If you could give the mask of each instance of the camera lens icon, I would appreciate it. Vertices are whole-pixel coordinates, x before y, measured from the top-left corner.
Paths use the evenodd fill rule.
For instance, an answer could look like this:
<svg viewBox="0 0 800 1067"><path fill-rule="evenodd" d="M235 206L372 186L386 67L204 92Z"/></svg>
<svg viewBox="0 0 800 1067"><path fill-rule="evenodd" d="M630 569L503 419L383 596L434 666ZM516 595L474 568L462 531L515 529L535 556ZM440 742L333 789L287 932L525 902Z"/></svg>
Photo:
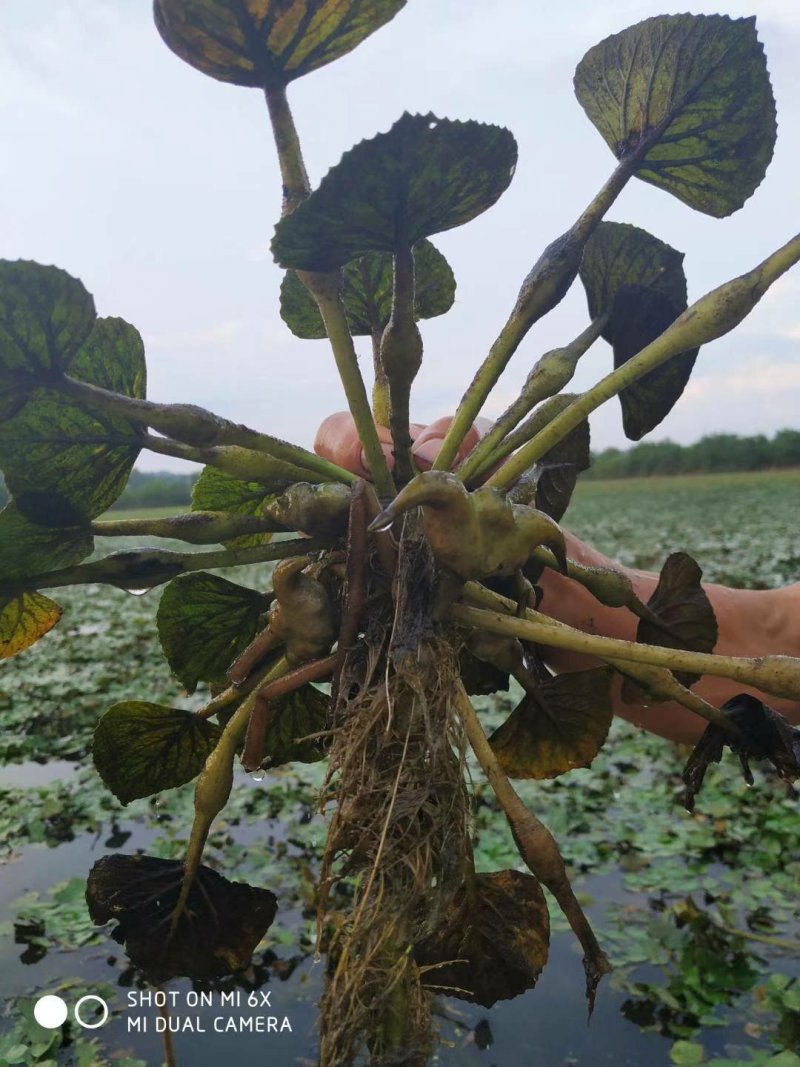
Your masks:
<svg viewBox="0 0 800 1067"><path fill-rule="evenodd" d="M80 998L75 1005L73 1011L74 1018L78 1025L85 1029L97 1029L101 1027L107 1022L109 1015L109 1007L106 1001L98 995L89 994ZM55 1029L61 1026L67 1019L69 1013L67 1004L59 995L44 995L36 1001L33 1011L36 1022L45 1029ZM101 1009L102 1013L99 1021L88 1021L90 1009L88 1005L97 1004Z"/></svg>

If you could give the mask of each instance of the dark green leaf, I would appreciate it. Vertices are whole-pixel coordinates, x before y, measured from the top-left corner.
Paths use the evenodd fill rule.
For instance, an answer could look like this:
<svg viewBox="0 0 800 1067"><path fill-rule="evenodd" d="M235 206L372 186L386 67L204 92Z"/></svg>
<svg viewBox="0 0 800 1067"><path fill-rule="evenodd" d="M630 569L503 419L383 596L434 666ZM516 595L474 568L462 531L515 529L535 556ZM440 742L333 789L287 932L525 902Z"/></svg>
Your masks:
<svg viewBox="0 0 800 1067"><path fill-rule="evenodd" d="M328 724L329 697L311 685L304 686L278 699L270 707L271 717L270 724L265 736L263 768L271 768L292 762L313 763L325 758L324 738L304 739L325 730Z"/></svg>
<svg viewBox="0 0 800 1067"><path fill-rule="evenodd" d="M70 566L91 555L93 548L93 538L82 529L50 529L31 522L21 514L14 503L9 503L0 513L0 571L3 581L25 577Z"/></svg>
<svg viewBox="0 0 800 1067"><path fill-rule="evenodd" d="M283 85L345 55L393 17L405 4L406 0L235 0L155 0L154 13L157 28L168 47L181 58L202 72L224 82L262 88Z"/></svg>
<svg viewBox="0 0 800 1067"><path fill-rule="evenodd" d="M459 671L462 682L468 694L473 695L489 695L498 691L507 691L509 687L509 674L491 663L480 659L466 648L462 648L459 657Z"/></svg>
<svg viewBox="0 0 800 1067"><path fill-rule="evenodd" d="M442 927L415 947L415 957L420 965L430 969L423 973L423 983L437 991L489 1007L500 1000L513 998L534 987L548 957L549 941L549 916L543 892L536 878L529 874L511 870L476 874L473 883L455 894Z"/></svg>
<svg viewBox="0 0 800 1067"><path fill-rule="evenodd" d="M8 488L22 512L34 521L50 526L67 526L84 524L105 511L121 495L140 449L140 428L117 416L91 413L53 389L37 388L19 413L0 427L0 452ZM145 395L146 377L143 344L136 329L120 319L99 319L68 367L70 374L86 382L139 398Z"/></svg>
<svg viewBox="0 0 800 1067"><path fill-rule="evenodd" d="M517 151L513 136L505 129L473 122L441 120L432 115L405 115L387 132L354 146L325 177L317 190L277 226L272 248L276 261L287 268L330 271L369 251L390 252L416 244L420 239L465 223L489 208L508 187L516 165Z"/></svg>
<svg viewBox="0 0 800 1067"><path fill-rule="evenodd" d="M193 692L199 681L218 682L224 680L226 671L232 662L250 642L261 627L260 620L269 607L269 597L214 575L199 571L175 578L164 590L157 613L157 625L162 648L171 668L189 693Z"/></svg>
<svg viewBox="0 0 800 1067"><path fill-rule="evenodd" d="M629 439L638 441L658 425L669 413L682 394L692 372L700 348L694 348L670 359L621 391L619 395L625 434ZM609 321L608 333L613 345L615 368L623 365L668 328L684 308L674 306L664 294L636 287L623 288L617 295Z"/></svg>
<svg viewBox="0 0 800 1067"><path fill-rule="evenodd" d="M685 805L689 811L693 810L695 797L702 785L707 769L711 762L720 762L725 744L738 755L746 782L752 786L753 778L749 765L749 759L768 759L781 777L794 782L800 775L800 729L792 725L779 713L750 694L743 693L727 701L721 709L741 732L736 739L713 723L708 725L692 753L683 772L683 779L686 786Z"/></svg>
<svg viewBox="0 0 800 1067"><path fill-rule="evenodd" d="M259 483L243 481L232 477L213 467L206 466L202 471L192 491L192 511L216 511L263 517L265 505L275 499L275 494ZM270 531L236 538L224 544L229 548L240 548L269 543L273 536Z"/></svg>
<svg viewBox="0 0 800 1067"><path fill-rule="evenodd" d="M200 866L173 937L167 938L171 916L177 902L184 872L184 862L141 855L128 856L116 854L103 857L94 864L87 881L86 897L92 921L99 925L115 920L118 924L112 933L114 939L125 946L132 965L143 970L149 982L156 985L178 976L200 981L222 977L248 968L255 949L274 919L277 909L276 897L270 891L230 881L208 867Z"/></svg>
<svg viewBox="0 0 800 1067"><path fill-rule="evenodd" d="M601 335L613 346L615 368L623 365L663 332L687 306L687 293L682 254L642 229L626 224L601 222L587 243L580 271L592 319L608 314L609 318ZM694 349L666 362L620 393L625 433L631 440L638 440L660 423L673 407L688 382L698 351Z"/></svg>
<svg viewBox="0 0 800 1067"><path fill-rule="evenodd" d="M522 478L508 498L513 502L534 503L537 509L544 512L556 521L560 520L567 509L580 472L590 467L590 432L588 420L583 420L559 442L544 455ZM525 423L527 436L534 436L577 398L575 394L562 393L543 402ZM530 578L535 582L538 570ZM531 497L532 486L536 490Z"/></svg>
<svg viewBox="0 0 800 1067"><path fill-rule="evenodd" d="M658 15L609 37L588 51L576 69L575 88L578 101L619 160L639 152L636 176L668 191L693 208L718 218L738 210L761 182L772 157L776 134L775 106L762 47L756 36L755 18L732 19L725 15Z"/></svg>
<svg viewBox="0 0 800 1067"><path fill-rule="evenodd" d="M25 592L16 597L0 597L0 659L10 658L22 652L35 643L55 626L62 614L62 608L53 601L37 592Z"/></svg>
<svg viewBox="0 0 800 1067"><path fill-rule="evenodd" d="M623 289L633 286L660 293L673 305L683 310L687 304L687 289L683 265L684 255L646 231L633 225L604 221L598 225L586 244L580 268L579 275L586 292L590 317L594 320L611 311L617 294ZM606 327L602 335L610 342L614 342Z"/></svg>
<svg viewBox="0 0 800 1067"><path fill-rule="evenodd" d="M105 784L123 804L191 781L202 769L208 755L216 745L221 733L219 726L190 712L141 701L128 701L111 706L99 720L95 729L93 743L93 757L95 765Z"/></svg>
<svg viewBox="0 0 800 1067"><path fill-rule="evenodd" d="M637 641L667 647L706 653L712 652L717 642L718 628L713 609L701 583L702 571L694 559L686 553L679 552L669 555L662 569L658 584L647 606L661 621L661 626L641 618L637 631ZM683 672L674 672L677 679L684 685L692 685L700 676ZM623 689L627 699L636 700L637 689L626 683Z"/></svg>
<svg viewBox="0 0 800 1067"><path fill-rule="evenodd" d="M389 253L371 252L348 264L344 270L342 296L352 335L357 336L380 336L390 320L392 307L393 259ZM415 317L420 320L445 314L453 304L456 286L455 277L446 259L430 241L423 240L414 249L415 283ZM314 299L293 271L287 271L281 287L281 316L294 334L305 339L321 339L327 336L322 318Z"/></svg>
<svg viewBox="0 0 800 1067"><path fill-rule="evenodd" d="M527 694L505 722L492 734L490 742L501 766L510 777L521 778L550 779L575 768L589 766L605 741L612 719L611 680L614 673L605 667L591 670L561 674L538 686L535 694Z"/></svg>
<svg viewBox="0 0 800 1067"><path fill-rule="evenodd" d="M95 319L94 301L81 282L60 269L31 262L2 260L0 264L0 420L10 417L23 403L34 383L48 380L65 370L89 334Z"/></svg>

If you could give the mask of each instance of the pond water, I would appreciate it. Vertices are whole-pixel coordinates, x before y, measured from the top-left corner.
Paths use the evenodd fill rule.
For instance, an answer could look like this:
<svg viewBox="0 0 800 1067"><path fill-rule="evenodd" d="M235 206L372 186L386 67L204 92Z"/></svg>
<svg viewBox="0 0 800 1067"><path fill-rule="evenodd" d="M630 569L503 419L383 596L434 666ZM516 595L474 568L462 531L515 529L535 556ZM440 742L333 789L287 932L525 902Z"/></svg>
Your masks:
<svg viewBox="0 0 800 1067"><path fill-rule="evenodd" d="M438 999L436 1013L442 1043L431 1062L445 1066L480 1064L486 1067L593 1067L605 1065L669 1065L672 1039L642 1030L625 1016L632 1011L629 995L607 980L601 985L593 1018L587 1023L579 949L569 932L554 933L550 960L535 990L489 1009L448 998ZM324 964L291 948L274 948L256 955L252 969L237 980L196 988L187 980L173 980L165 988L177 1002L171 1013L177 1064L195 1067L217 1067L228 1060L240 1067L307 1065L315 1063L317 1040L316 1004L322 989ZM110 1055L128 1053L152 1065L163 1062L163 1039L156 1031L161 1013L151 1001L154 992L136 980L119 945L110 939L69 953L48 951L40 958L9 934L0 939L0 996L5 1002L34 988L37 996L57 986L65 974L81 976L83 987L103 989L111 1011L109 1022L96 1031ZM23 848L15 861L4 867L0 893L0 926L15 919L17 898L31 890L44 892L55 883L85 875L94 862L115 850L120 830L111 838L86 834L51 849L39 845ZM624 891L619 874L584 878L579 887L590 917L599 920L608 902L625 897L632 905L644 903ZM738 1043L743 1036L740 1026L721 1026L704 1043L707 1051L722 1053L731 1042ZM130 832L124 852L149 849L156 833L130 822L122 832ZM283 1032L215 1032L215 1028L250 1026L258 1016L264 1016L263 1026L284 1026ZM210 990L211 1006L191 1006L193 988ZM658 980L656 967L639 968L641 979ZM292 914L283 917L284 928L292 929Z"/></svg>

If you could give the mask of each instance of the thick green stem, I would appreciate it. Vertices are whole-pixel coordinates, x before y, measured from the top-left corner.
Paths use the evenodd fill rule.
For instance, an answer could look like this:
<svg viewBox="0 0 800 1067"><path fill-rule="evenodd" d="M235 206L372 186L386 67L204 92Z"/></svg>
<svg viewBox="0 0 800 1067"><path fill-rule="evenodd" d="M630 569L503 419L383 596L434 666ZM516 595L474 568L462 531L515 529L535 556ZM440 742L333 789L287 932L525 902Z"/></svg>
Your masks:
<svg viewBox="0 0 800 1067"><path fill-rule="evenodd" d="M327 274L297 271L298 278L315 298L324 322L350 409L379 494L388 498L394 495L395 487L379 441L363 380L361 375L340 292L343 274L339 270ZM299 139L284 88L266 89L266 96L283 182L283 216L289 214L310 194L310 186L303 159Z"/></svg>
<svg viewBox="0 0 800 1067"><path fill-rule="evenodd" d="M109 584L118 588L142 592L168 581L180 574L192 571L242 566L287 558L328 548L329 541L315 538L302 538L282 541L255 547L207 552L180 553L157 549L146 549L117 552L93 562L0 583L0 593L25 591L91 583Z"/></svg>
<svg viewBox="0 0 800 1067"><path fill-rule="evenodd" d="M237 446L270 456L304 470L316 473L324 480L352 483L356 476L307 450L232 422L194 405L161 404L120 394L66 376L58 380L57 388L91 410L122 417L142 426L148 426L169 438L198 449L206 449L221 446Z"/></svg>
<svg viewBox="0 0 800 1067"><path fill-rule="evenodd" d="M659 700L672 700L692 711L709 723L713 723L735 738L741 737L741 732L723 712L677 681L669 669L631 661L607 658L606 663L633 679ZM517 617L517 603L490 590L476 582L471 582L464 585L463 594L470 602L492 610L497 610ZM545 616L539 615L537 620L550 626L570 630L564 624ZM626 598L615 601L614 606L630 606ZM610 584L604 581L602 591L607 592ZM580 566L568 561L568 569ZM613 595L603 603L616 600Z"/></svg>
<svg viewBox="0 0 800 1067"><path fill-rule="evenodd" d="M483 471L498 461L497 447L506 435L510 433L535 405L561 391L573 377L578 361L598 338L607 320L607 316L602 316L594 321L567 346L547 352L537 362L528 376L519 396L500 417L489 432L477 445L456 472L465 482L478 478Z"/></svg>
<svg viewBox="0 0 800 1067"><path fill-rule="evenodd" d="M380 444L368 397L359 366L340 293L340 272L325 274L298 272L300 278L315 298L324 322L350 409L379 495L383 498L389 499L395 495L396 489Z"/></svg>
<svg viewBox="0 0 800 1067"><path fill-rule="evenodd" d="M381 426L389 426L391 408L390 404L389 383L382 365L380 354L382 331L378 330L372 332L372 340L374 375L374 380L372 396L372 406L375 422Z"/></svg>
<svg viewBox="0 0 800 1067"><path fill-rule="evenodd" d="M522 284L514 309L480 369L465 393L434 465L434 469L450 469L461 445L485 401L512 356L532 325L559 303L570 287L578 271L585 243L634 172L639 160L638 153L633 153L620 162L606 183L569 230L549 245Z"/></svg>
<svg viewBox="0 0 800 1067"><path fill-rule="evenodd" d="M565 409L488 479L487 485L506 490L527 470L600 405L671 358L721 337L735 327L748 315L771 285L800 259L800 233L750 271L726 283L702 297L685 311L657 338L630 360L609 374Z"/></svg>
<svg viewBox="0 0 800 1067"><path fill-rule="evenodd" d="M284 529L272 519L251 515L242 515L208 511L198 511L162 518L125 519L110 521L97 521L92 523L90 528L93 535L106 537L149 536L182 540L191 544L220 544L238 537L267 532L276 532Z"/></svg>
<svg viewBox="0 0 800 1067"><path fill-rule="evenodd" d="M151 435L144 435L141 441L143 447L158 454L170 456L214 467L238 480L256 482L273 490L300 482L317 483L328 480L315 472L251 449L231 445L214 448L195 448L170 439ZM353 482L356 476L345 472Z"/></svg>
<svg viewBox="0 0 800 1067"><path fill-rule="evenodd" d="M240 685L230 685L195 713L199 718L208 719L231 706L240 702L245 696L262 687L266 682L275 664L274 661L263 666L260 670L254 671L246 681Z"/></svg>
<svg viewBox="0 0 800 1067"><path fill-rule="evenodd" d="M732 657L674 649L587 634L563 625L553 626L552 621L536 612L527 611L525 619L511 617L491 611L456 604L449 609L449 618L458 624L502 634L609 660L640 663L703 675L707 674L730 679L791 700L800 700L800 661L787 656L774 655L755 658Z"/></svg>
<svg viewBox="0 0 800 1067"><path fill-rule="evenodd" d="M505 814L521 857L531 871L553 894L584 950L584 964L587 975L587 993L592 1008L597 980L612 968L602 951L573 891L567 876L565 864L550 830L523 803L500 765L461 681L457 687L458 710L471 746Z"/></svg>
<svg viewBox="0 0 800 1067"><path fill-rule="evenodd" d="M394 257L392 314L381 341L380 362L382 370L388 380L390 399L390 422L398 477L401 482L407 482L416 474L411 455L410 417L409 412L411 386L421 366L423 349L421 335L414 316L415 301L414 256L410 245L400 234Z"/></svg>
<svg viewBox="0 0 800 1067"><path fill-rule="evenodd" d="M172 918L169 937L173 936L186 905L191 888L199 869L209 832L214 820L227 804L233 781L233 765L237 749L244 735L253 708L258 698L258 690L254 690L245 699L227 723L218 742L207 758L203 769L198 777L195 789L195 815L188 845L180 894ZM281 677L290 667L283 657L273 666L264 679L265 683Z"/></svg>
<svg viewBox="0 0 800 1067"><path fill-rule="evenodd" d="M277 85L264 90L279 161L283 187L283 216L290 214L310 193L310 185L302 155L299 139L287 98L285 85Z"/></svg>

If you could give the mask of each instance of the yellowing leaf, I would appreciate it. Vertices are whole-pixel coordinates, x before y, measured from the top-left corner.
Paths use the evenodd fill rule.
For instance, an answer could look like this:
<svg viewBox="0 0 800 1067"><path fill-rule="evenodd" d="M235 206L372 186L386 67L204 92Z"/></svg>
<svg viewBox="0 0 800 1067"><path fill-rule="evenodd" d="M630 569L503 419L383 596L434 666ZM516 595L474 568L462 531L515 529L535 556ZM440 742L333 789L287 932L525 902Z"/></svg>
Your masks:
<svg viewBox="0 0 800 1067"><path fill-rule="evenodd" d="M605 741L613 716L610 687L613 672L605 667L591 670L562 674L540 685L534 693L526 695L509 717L491 736L490 742L500 764L509 776L517 778L550 779L577 767L589 766Z"/></svg>
<svg viewBox="0 0 800 1067"><path fill-rule="evenodd" d="M235 0L155 0L154 15L157 28L168 47L185 61L207 75L228 83L263 88L283 85L345 55L392 18L405 4L406 0Z"/></svg>
<svg viewBox="0 0 800 1067"><path fill-rule="evenodd" d="M54 627L61 617L63 609L53 601L37 592L25 592L16 597L0 597L0 659L10 658L30 647Z"/></svg>
<svg viewBox="0 0 800 1067"><path fill-rule="evenodd" d="M173 788L192 780L204 766L206 758L218 741L221 732L218 726L188 711L166 707L142 701L127 701L110 707L96 724L93 742L93 757L96 768L106 785L124 805L133 799L150 796L164 789Z"/></svg>
<svg viewBox="0 0 800 1067"><path fill-rule="evenodd" d="M682 14L651 17L600 42L584 56L575 73L575 92L586 113L618 158L640 153L636 176L668 191L692 207L715 217L723 217L739 209L761 182L771 159L776 137L775 105L762 47L755 32L755 18L732 19L727 16Z"/></svg>
<svg viewBox="0 0 800 1067"><path fill-rule="evenodd" d="M472 884L463 887L455 894L442 927L415 947L415 956L423 971L423 983L437 991L489 1007L499 1000L512 998L534 987L548 957L549 939L549 916L544 896L538 880L532 875L512 870L475 875Z"/></svg>

